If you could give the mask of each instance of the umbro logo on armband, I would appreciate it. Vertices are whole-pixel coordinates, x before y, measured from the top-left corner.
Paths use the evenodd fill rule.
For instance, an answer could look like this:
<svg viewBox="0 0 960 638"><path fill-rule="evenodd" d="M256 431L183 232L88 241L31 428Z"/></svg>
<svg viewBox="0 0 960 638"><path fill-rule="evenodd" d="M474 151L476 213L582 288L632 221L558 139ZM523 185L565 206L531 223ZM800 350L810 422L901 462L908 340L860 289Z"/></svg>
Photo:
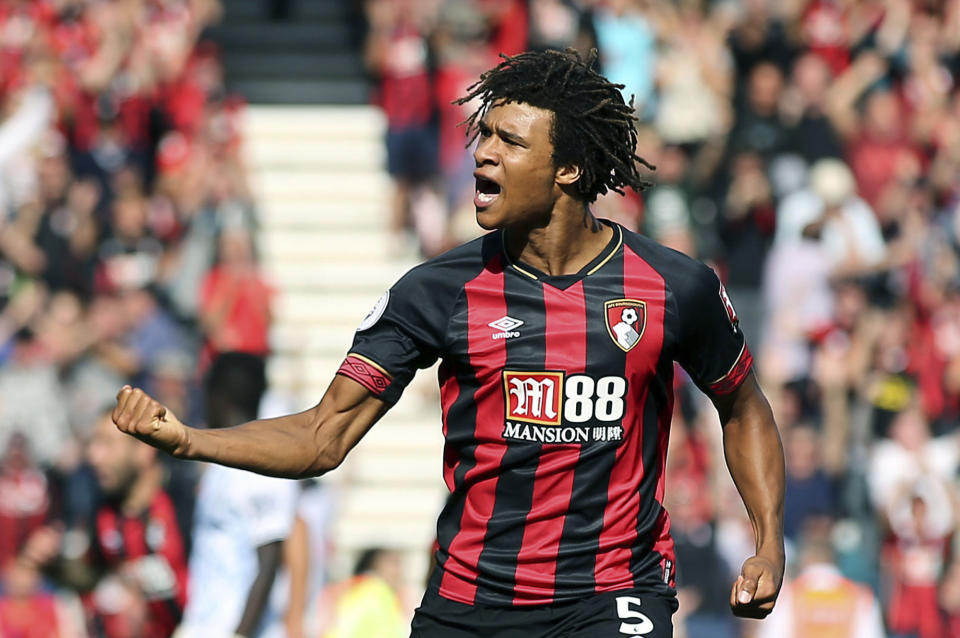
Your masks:
<svg viewBox="0 0 960 638"><path fill-rule="evenodd" d="M525 323L521 320L513 318L506 314L505 316L488 324L489 326L497 331L492 334L492 339L496 340L501 339L507 339L521 336L517 329Z"/></svg>

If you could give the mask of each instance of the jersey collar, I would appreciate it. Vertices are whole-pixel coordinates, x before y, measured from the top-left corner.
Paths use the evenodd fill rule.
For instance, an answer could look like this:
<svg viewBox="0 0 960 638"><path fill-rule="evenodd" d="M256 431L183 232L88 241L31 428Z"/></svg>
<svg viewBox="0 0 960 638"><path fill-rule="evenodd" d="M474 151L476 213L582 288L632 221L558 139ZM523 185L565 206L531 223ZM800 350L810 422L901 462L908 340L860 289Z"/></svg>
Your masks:
<svg viewBox="0 0 960 638"><path fill-rule="evenodd" d="M549 275L523 262L511 258L505 243L505 233L500 231L501 251L507 264L514 270L530 279L551 284L558 288L564 289L586 276L593 274L601 268L613 257L617 254L623 242L622 228L617 224L605 219L598 220L611 227L614 232L612 237L605 248L592 260L576 273L567 275Z"/></svg>

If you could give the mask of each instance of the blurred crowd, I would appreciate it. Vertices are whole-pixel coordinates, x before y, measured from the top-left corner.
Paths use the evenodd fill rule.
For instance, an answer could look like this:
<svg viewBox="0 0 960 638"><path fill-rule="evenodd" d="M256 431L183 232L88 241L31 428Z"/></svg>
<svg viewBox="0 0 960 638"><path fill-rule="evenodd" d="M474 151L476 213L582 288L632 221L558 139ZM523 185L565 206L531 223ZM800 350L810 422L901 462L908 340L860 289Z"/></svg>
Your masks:
<svg viewBox="0 0 960 638"><path fill-rule="evenodd" d="M713 265L726 283L775 411L787 455L786 533L791 571L776 619L763 625L735 624L728 611L729 584L752 549L752 535L719 452L721 434L711 407L680 374L668 476L667 503L678 543L681 608L677 630L690 637L847 635L937 638L960 635L960 570L958 526L960 383L960 87L960 3L955 0L677 0L367 0L366 60L388 123L386 150L396 189L392 228L429 256L477 232L472 222L473 163L457 125L473 108L450 103L502 54L545 48L599 50L598 68L632 97L639 128L638 154L658 166L645 193L600 198L593 210Z"/></svg>
<svg viewBox="0 0 960 638"><path fill-rule="evenodd" d="M270 601L252 600L253 582L281 580L284 562L280 540L298 535L296 521L325 516L323 499L299 518L296 510L322 492L312 485L279 487L248 481L232 493L244 515L227 522L209 518L211 498L221 498L213 475L201 482L197 466L178 464L116 431L109 418L115 395L125 382L144 387L188 423L243 415L245 407L212 400L223 384L256 398L267 352L272 290L258 267L253 240L257 218L242 154L243 99L226 94L218 49L201 34L223 13L220 0L7 0L0 3L0 636L7 638L87 636L160 638L171 635L188 611L197 635L216 636L221 629L188 604L188 578L215 598L224 637L254 624L284 626ZM217 546L205 565L190 558L194 542ZM209 574L234 577L237 591L219 585ZM230 545L211 529L233 533ZM300 549L316 552L305 535ZM214 558L229 565L230 571L218 570ZM240 370L216 376L222 366ZM278 495L262 502L265 488Z"/></svg>

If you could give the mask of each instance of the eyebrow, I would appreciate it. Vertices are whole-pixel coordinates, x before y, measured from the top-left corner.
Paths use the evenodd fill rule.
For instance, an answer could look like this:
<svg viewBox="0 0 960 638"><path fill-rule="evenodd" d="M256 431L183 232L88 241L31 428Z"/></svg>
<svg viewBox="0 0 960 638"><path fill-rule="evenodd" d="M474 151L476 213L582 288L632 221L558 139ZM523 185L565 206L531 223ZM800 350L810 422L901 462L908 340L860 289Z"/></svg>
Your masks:
<svg viewBox="0 0 960 638"><path fill-rule="evenodd" d="M497 127L496 132L500 137L506 140L520 144L525 145L527 144L526 139L520 135L503 128L504 127ZM484 121L480 121L478 125L480 132L485 134L490 132L493 130L488 123Z"/></svg>

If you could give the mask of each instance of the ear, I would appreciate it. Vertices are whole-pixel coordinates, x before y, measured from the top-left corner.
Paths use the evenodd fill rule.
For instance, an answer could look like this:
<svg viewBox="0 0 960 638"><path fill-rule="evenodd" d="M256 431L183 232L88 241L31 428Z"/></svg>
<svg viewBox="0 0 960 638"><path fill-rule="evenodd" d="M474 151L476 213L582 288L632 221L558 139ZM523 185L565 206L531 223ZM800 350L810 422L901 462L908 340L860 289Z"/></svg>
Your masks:
<svg viewBox="0 0 960 638"><path fill-rule="evenodd" d="M578 181L581 176L582 172L580 167L576 165L560 165L555 172L555 182L561 185L571 185Z"/></svg>

